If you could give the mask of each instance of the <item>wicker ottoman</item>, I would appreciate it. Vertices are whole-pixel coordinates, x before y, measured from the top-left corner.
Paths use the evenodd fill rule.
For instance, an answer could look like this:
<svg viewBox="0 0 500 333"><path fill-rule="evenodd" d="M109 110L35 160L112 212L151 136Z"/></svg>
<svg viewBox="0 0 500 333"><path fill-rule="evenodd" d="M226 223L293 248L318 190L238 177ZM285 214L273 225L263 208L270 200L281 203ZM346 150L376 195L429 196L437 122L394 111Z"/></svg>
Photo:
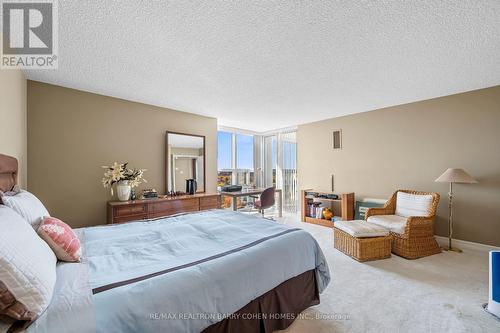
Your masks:
<svg viewBox="0 0 500 333"><path fill-rule="evenodd" d="M340 221L335 222L333 230L334 234L334 247L349 256L361 262L389 258L391 255L391 237L388 230L380 226L362 221Z"/></svg>

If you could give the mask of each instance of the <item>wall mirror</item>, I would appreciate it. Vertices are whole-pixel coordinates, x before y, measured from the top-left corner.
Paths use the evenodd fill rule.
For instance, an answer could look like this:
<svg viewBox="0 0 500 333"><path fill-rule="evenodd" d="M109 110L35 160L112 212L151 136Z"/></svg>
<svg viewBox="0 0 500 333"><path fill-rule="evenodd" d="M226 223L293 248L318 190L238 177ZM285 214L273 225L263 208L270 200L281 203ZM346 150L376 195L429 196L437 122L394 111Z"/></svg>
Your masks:
<svg viewBox="0 0 500 333"><path fill-rule="evenodd" d="M195 179L196 183L196 193L205 192L205 136L194 135L167 131L166 134L166 186L167 192L174 191L186 192L186 186L187 180Z"/></svg>

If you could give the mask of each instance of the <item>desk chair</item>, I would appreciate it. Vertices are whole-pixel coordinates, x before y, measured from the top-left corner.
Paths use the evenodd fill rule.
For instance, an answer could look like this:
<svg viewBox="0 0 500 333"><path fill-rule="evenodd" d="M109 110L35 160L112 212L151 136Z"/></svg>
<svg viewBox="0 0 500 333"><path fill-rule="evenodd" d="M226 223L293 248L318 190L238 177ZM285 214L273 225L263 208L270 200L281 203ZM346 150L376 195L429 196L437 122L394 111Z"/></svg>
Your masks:
<svg viewBox="0 0 500 333"><path fill-rule="evenodd" d="M254 202L254 206L262 215L263 218L264 216L264 210L270 208L275 205L275 188L273 187L269 187L271 188L266 188L261 194L259 199Z"/></svg>

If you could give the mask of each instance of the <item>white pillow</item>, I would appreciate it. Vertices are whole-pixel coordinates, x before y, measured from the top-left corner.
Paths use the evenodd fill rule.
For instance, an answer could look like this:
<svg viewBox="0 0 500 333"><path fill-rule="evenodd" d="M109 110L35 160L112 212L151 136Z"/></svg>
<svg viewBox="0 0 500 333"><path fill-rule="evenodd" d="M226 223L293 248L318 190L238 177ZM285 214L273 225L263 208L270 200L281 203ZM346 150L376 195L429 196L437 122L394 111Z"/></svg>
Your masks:
<svg viewBox="0 0 500 333"><path fill-rule="evenodd" d="M411 194L403 192L398 192L397 194L395 214L396 215L404 217L417 216L429 216L429 211L430 211L433 199L433 195L421 195Z"/></svg>
<svg viewBox="0 0 500 333"><path fill-rule="evenodd" d="M51 301L56 280L56 264L57 260L52 250L36 233L26 221L14 211L8 207L0 205L0 314L5 315L14 320L22 320L29 321L33 320L45 310Z"/></svg>
<svg viewBox="0 0 500 333"><path fill-rule="evenodd" d="M20 215L30 224L36 229L37 229L43 218L50 215L46 208L38 198L29 192L24 190L20 190L20 192L14 195L5 195L1 197L3 204L11 208Z"/></svg>

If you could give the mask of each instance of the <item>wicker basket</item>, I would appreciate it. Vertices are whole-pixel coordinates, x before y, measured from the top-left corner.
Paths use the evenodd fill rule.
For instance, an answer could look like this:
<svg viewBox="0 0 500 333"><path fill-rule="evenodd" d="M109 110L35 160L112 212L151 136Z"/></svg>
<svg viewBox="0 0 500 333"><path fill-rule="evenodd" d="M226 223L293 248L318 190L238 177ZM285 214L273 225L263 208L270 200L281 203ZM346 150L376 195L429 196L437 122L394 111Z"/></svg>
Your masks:
<svg viewBox="0 0 500 333"><path fill-rule="evenodd" d="M356 238L341 230L335 227L333 228L334 236L334 247L349 256L361 262L389 258L391 255L391 236L372 237L366 238Z"/></svg>

